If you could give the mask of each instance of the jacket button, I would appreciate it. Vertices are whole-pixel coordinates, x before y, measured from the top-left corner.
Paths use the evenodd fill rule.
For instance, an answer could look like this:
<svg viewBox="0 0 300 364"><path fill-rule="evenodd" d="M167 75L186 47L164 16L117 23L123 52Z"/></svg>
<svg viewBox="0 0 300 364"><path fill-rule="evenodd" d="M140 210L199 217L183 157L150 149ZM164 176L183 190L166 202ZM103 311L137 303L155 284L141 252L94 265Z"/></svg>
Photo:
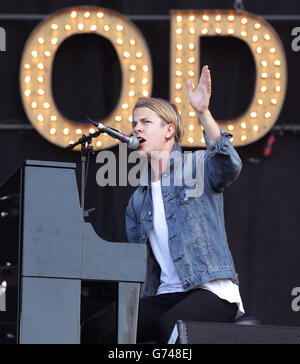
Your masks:
<svg viewBox="0 0 300 364"><path fill-rule="evenodd" d="M151 210L150 212L149 210L148 215L151 216L152 214Z"/></svg>

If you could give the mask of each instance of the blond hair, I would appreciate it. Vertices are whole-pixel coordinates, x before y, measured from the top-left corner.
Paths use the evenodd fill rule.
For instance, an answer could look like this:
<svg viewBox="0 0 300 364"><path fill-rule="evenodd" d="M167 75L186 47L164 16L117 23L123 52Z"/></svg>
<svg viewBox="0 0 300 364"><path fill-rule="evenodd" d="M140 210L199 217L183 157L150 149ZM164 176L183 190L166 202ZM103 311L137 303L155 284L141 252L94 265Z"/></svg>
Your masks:
<svg viewBox="0 0 300 364"><path fill-rule="evenodd" d="M156 113L160 118L168 124L172 123L175 127L175 132L174 136L177 143L181 143L184 133L183 122L176 105L166 100L158 98L139 98L133 110L133 111L138 108L146 108L150 109Z"/></svg>

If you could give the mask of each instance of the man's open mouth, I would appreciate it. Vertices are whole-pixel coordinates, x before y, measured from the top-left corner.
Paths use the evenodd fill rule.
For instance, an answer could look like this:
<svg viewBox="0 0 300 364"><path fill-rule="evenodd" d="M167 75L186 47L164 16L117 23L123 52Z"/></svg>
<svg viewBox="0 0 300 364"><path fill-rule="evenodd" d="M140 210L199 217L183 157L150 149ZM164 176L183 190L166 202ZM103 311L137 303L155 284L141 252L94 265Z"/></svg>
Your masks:
<svg viewBox="0 0 300 364"><path fill-rule="evenodd" d="M142 145L146 140L143 138L142 137L138 137L139 143L139 145Z"/></svg>

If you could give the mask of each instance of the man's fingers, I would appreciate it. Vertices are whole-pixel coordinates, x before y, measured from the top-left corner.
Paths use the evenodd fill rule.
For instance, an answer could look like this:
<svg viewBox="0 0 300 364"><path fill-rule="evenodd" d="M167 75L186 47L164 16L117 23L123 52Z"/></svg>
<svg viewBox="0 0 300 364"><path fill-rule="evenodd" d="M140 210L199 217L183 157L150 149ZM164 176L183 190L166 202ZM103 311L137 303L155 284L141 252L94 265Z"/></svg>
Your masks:
<svg viewBox="0 0 300 364"><path fill-rule="evenodd" d="M204 83L206 86L209 79L209 70L207 65L203 67L202 70L199 82L197 88L199 88L199 90Z"/></svg>
<svg viewBox="0 0 300 364"><path fill-rule="evenodd" d="M187 86L189 95L190 96L193 94L194 90L193 84L191 80L189 79L188 78L186 82Z"/></svg>
<svg viewBox="0 0 300 364"><path fill-rule="evenodd" d="M186 82L188 89L193 91L193 85L191 80L189 79L187 79Z"/></svg>
<svg viewBox="0 0 300 364"><path fill-rule="evenodd" d="M207 82L207 86L208 92L210 95L212 87L211 78L210 70L208 68L207 75L207 80L208 78Z"/></svg>
<svg viewBox="0 0 300 364"><path fill-rule="evenodd" d="M199 82L197 87L199 88L204 81L205 83L205 67L206 67L205 65L202 69L202 71L200 77Z"/></svg>

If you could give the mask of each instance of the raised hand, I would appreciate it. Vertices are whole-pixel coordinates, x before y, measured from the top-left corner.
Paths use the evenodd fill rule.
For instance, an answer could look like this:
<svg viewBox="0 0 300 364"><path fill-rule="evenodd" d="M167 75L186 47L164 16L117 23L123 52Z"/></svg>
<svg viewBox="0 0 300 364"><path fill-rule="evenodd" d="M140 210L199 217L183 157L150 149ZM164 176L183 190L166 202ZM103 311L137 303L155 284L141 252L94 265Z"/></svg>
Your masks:
<svg viewBox="0 0 300 364"><path fill-rule="evenodd" d="M192 82L188 78L187 82L190 104L195 110L201 114L208 111L211 94L211 77L209 68L207 65L203 67L198 86L194 89Z"/></svg>

